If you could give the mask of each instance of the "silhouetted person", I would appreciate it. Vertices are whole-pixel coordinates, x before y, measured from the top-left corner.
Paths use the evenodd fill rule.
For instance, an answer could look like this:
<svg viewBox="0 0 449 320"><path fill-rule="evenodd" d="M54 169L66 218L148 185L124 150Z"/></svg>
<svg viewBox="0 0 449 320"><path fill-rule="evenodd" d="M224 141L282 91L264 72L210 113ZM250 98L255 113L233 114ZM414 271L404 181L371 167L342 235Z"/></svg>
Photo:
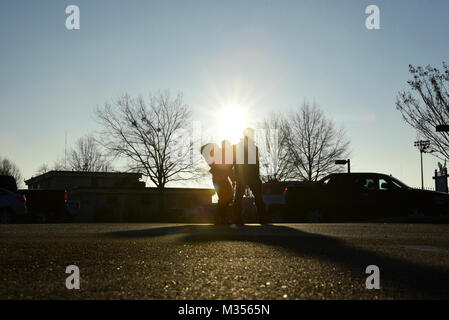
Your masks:
<svg viewBox="0 0 449 320"><path fill-rule="evenodd" d="M201 153L210 167L209 171L212 175L213 184L218 197L216 220L217 223L227 223L226 214L226 209L233 200L233 190L231 182L234 177L232 157L232 146L228 141L223 141L221 149L217 144L210 143L201 147ZM228 149L228 161L226 161L226 149Z"/></svg>
<svg viewBox="0 0 449 320"><path fill-rule="evenodd" d="M234 203L234 222L237 224L242 224L242 203L244 194L247 186L249 187L254 196L256 206L259 219L259 222L263 224L268 222L265 205L262 195L262 183L260 179L259 162L258 148L255 144L254 137L254 129L248 128L243 131L244 139L237 144L233 146L234 160L234 167L236 179L236 187Z"/></svg>

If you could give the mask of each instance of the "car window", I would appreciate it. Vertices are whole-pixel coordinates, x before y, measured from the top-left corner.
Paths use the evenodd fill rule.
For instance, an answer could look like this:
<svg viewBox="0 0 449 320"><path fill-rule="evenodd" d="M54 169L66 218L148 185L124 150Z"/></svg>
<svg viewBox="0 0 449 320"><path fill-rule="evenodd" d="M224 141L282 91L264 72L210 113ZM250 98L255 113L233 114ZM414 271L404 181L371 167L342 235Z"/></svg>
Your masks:
<svg viewBox="0 0 449 320"><path fill-rule="evenodd" d="M394 187L398 189L405 189L406 187L406 185L401 182L400 181L395 179L391 179L391 182Z"/></svg>
<svg viewBox="0 0 449 320"><path fill-rule="evenodd" d="M377 188L375 181L373 178L365 178L365 182L363 186L365 189L370 190L376 190Z"/></svg>
<svg viewBox="0 0 449 320"><path fill-rule="evenodd" d="M356 189L361 190L378 190L378 184L377 179L366 177L357 177L357 178L353 180L353 184Z"/></svg>
<svg viewBox="0 0 449 320"><path fill-rule="evenodd" d="M388 190L389 188L390 183L386 179L380 178L379 181L379 190Z"/></svg>

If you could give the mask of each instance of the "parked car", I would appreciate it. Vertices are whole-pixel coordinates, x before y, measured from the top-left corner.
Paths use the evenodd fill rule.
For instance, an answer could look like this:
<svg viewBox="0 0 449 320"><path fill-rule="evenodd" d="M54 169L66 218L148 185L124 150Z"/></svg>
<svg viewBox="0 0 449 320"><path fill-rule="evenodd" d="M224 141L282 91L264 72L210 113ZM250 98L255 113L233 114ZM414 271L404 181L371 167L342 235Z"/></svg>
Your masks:
<svg viewBox="0 0 449 320"><path fill-rule="evenodd" d="M70 212L67 203L67 194L65 190L19 189L18 191L15 177L6 175L0 175L0 188L10 193L2 196L4 203L8 200L8 204L0 205L0 212L3 217L2 219L6 221L10 221L12 216L12 221L18 221L20 216L20 221L29 222L37 222L41 223L48 222L61 222L70 221L79 209L79 201L75 200L71 203ZM23 206L25 209L25 216L23 213ZM12 201L16 198L16 202ZM18 200L19 204L16 203Z"/></svg>
<svg viewBox="0 0 449 320"><path fill-rule="evenodd" d="M287 186L299 184L301 182L295 181L284 181L282 182L269 182L263 183L262 188L262 196L265 204L265 208L271 222L284 222L284 213L285 201L284 192ZM257 214L257 209L255 205L255 200L253 196L244 195L243 200L243 216L245 221L250 222L259 222L259 218Z"/></svg>
<svg viewBox="0 0 449 320"><path fill-rule="evenodd" d="M78 215L80 211L80 200L67 200L66 203L68 211L70 215L70 216L74 217Z"/></svg>
<svg viewBox="0 0 449 320"><path fill-rule="evenodd" d="M273 222L283 222L284 218L285 197L284 195L285 189L289 186L295 185L301 183L296 181L287 181L283 182L268 182L263 184L262 189L262 194L266 209Z"/></svg>
<svg viewBox="0 0 449 320"><path fill-rule="evenodd" d="M63 222L71 220L70 214L66 204L67 198L66 190L43 190L24 189L17 192L26 197L29 216L28 221L41 223L50 222Z"/></svg>
<svg viewBox="0 0 449 320"><path fill-rule="evenodd" d="M378 173L341 173L329 175L317 182L304 183L290 186L285 190L286 211L287 221L306 221L310 222L331 221L357 221L393 217L435 215L449 214L449 195L444 193L410 188L402 182L391 176Z"/></svg>
<svg viewBox="0 0 449 320"><path fill-rule="evenodd" d="M22 220L27 216L26 197L20 194L15 193L3 188L0 188L0 224L5 224L9 223L18 222Z"/></svg>

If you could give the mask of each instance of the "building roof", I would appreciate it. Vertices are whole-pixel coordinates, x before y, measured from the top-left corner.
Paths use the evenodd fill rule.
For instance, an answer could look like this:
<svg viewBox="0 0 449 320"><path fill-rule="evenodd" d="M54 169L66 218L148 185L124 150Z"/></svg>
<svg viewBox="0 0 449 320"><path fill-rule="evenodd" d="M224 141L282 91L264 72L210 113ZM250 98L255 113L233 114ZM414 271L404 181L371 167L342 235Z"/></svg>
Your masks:
<svg viewBox="0 0 449 320"><path fill-rule="evenodd" d="M138 182L143 175L139 173L117 172L93 172L71 171L57 171L53 170L31 178L24 182L29 185L50 179L56 177L77 177L118 178L124 178L134 179ZM160 191L155 187L146 187L146 189L144 184L143 187L129 187L123 188L119 186L101 187L94 187L90 186L82 187L77 186L69 189L72 192L126 192L130 193L137 192L156 193ZM164 188L164 192L168 194L173 193L209 192L214 194L216 190L209 188L193 188L171 187ZM139 182L143 184L145 182Z"/></svg>
<svg viewBox="0 0 449 320"><path fill-rule="evenodd" d="M28 185L34 183L54 177L58 176L59 177L113 177L122 178L126 177L133 178L139 180L143 175L139 173L117 172L95 172L73 171L58 171L52 170L40 175L31 178L24 181Z"/></svg>
<svg viewBox="0 0 449 320"><path fill-rule="evenodd" d="M159 189L154 187L136 188L100 188L82 187L70 190L70 193L74 194L87 193L112 193L143 194L159 194ZM188 195L193 193L200 194L206 194L215 195L215 189L211 188L175 188L167 187L163 190L165 195L178 194L186 194Z"/></svg>

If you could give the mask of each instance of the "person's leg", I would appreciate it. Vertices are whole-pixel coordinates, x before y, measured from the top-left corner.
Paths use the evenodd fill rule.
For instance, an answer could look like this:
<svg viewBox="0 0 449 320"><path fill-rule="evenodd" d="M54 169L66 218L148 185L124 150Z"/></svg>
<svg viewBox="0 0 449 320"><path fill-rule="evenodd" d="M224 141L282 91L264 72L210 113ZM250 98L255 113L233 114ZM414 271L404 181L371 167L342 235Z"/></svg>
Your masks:
<svg viewBox="0 0 449 320"><path fill-rule="evenodd" d="M217 183L218 187L217 190L218 200L217 207L218 215L217 219L218 223L224 223L228 222L227 215L227 209L232 200L233 196L233 191L232 186L229 180L227 179L224 180Z"/></svg>
<svg viewBox="0 0 449 320"><path fill-rule="evenodd" d="M220 210L221 212L220 203L220 198L221 190L220 190L218 181L217 181L214 176L213 179L212 179L215 191L218 197L218 199L216 207L214 211L213 212L213 223L217 224L218 222L219 224L220 216Z"/></svg>
<svg viewBox="0 0 449 320"><path fill-rule="evenodd" d="M239 164L235 165L234 166L235 190L233 208L233 222L237 224L243 224L242 213L242 203L245 190L246 186L246 182L245 180L243 166Z"/></svg>
<svg viewBox="0 0 449 320"><path fill-rule="evenodd" d="M253 177L251 180L250 184L250 188L253 194L255 199L255 203L259 219L259 222L263 224L269 222L266 213L266 209L262 194L262 183L259 177Z"/></svg>
<svg viewBox="0 0 449 320"><path fill-rule="evenodd" d="M237 224L242 224L243 223L242 214L242 205L243 197L246 185L244 185L244 181L238 180L236 182L236 189L233 207L234 215L234 220L233 222Z"/></svg>

